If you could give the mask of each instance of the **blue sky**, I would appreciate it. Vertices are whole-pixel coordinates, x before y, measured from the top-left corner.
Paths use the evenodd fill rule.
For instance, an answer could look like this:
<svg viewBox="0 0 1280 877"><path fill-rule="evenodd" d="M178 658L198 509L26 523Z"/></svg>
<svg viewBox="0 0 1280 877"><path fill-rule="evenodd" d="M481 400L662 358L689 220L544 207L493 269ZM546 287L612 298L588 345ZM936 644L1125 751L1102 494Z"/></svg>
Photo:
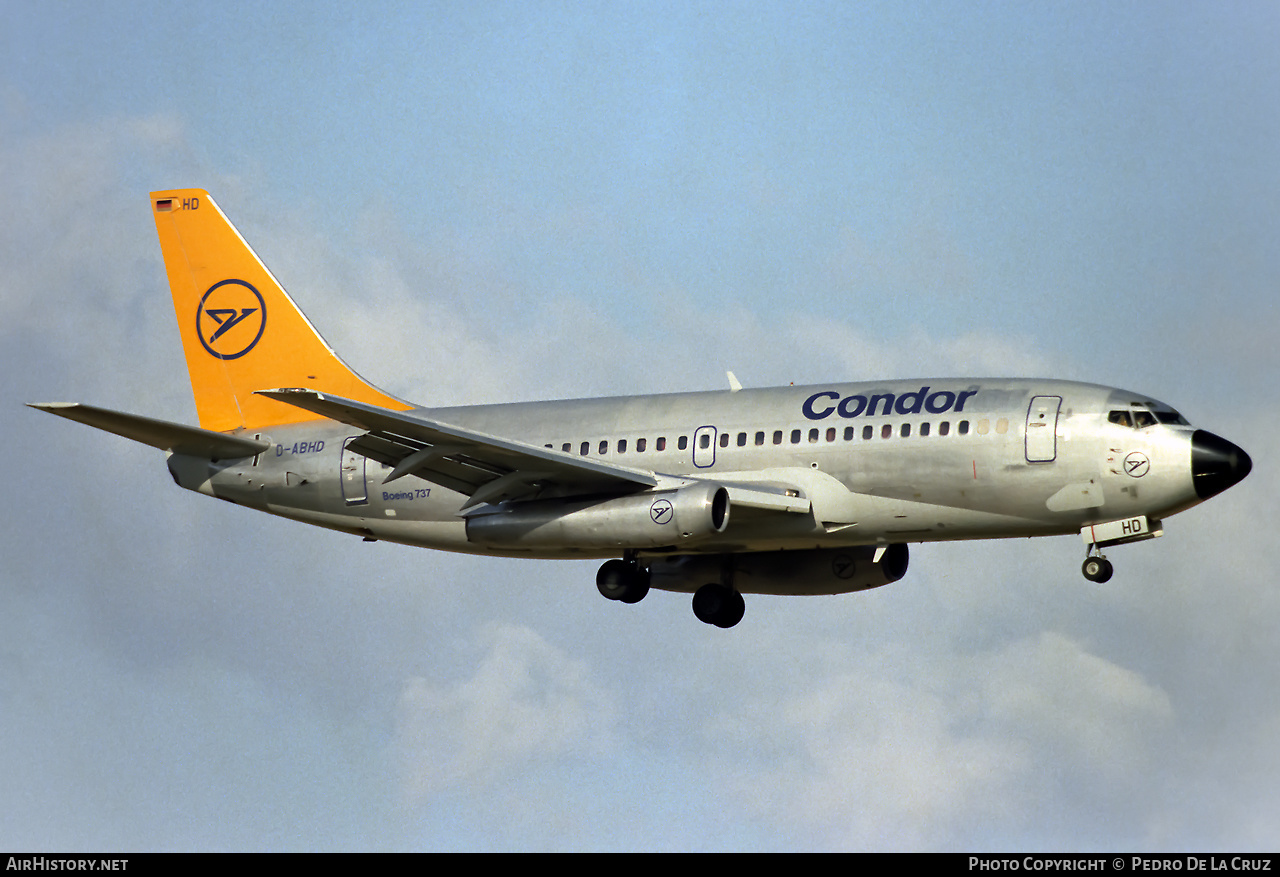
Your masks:
<svg viewBox="0 0 1280 877"><path fill-rule="evenodd" d="M1 542L0 719L7 783L0 834L13 847L73 849L1272 849L1280 765L1274 498L1280 208L1280 15L1273 3L985 4L217 4L16 4L5 7L0 56L0 427L18 469ZM748 385L952 374L1042 374L1123 386L1162 398L1253 453L1255 472L1232 492L1166 523L1166 538L1114 551L1118 574L1104 589L1082 582L1078 539L920 546L905 581L868 595L754 602L730 636L700 626L681 597L657 594L623 613L594 594L592 564L527 564L361 544L175 491L158 454L20 408L22 401L69 398L187 422L195 421L145 193L185 185L207 187L339 352L370 380L426 405L721 387L730 368Z"/></svg>

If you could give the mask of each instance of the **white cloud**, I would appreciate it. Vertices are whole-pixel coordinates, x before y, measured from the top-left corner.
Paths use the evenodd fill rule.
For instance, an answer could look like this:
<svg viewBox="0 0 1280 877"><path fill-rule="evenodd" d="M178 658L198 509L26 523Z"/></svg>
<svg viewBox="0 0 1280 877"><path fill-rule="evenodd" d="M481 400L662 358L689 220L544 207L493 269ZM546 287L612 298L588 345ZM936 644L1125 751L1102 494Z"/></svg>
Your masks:
<svg viewBox="0 0 1280 877"><path fill-rule="evenodd" d="M974 820L1007 816L1016 782L1029 756L1025 747L989 734L957 732L959 705L950 694L929 691L911 683L850 673L824 677L801 686L801 692L780 704L775 722L751 730L773 736L775 743L792 750L789 758L759 772L743 771L736 779L748 808L787 825L819 848L858 850L946 849L958 832Z"/></svg>
<svg viewBox="0 0 1280 877"><path fill-rule="evenodd" d="M1026 739L1038 750L1059 753L1074 770L1113 784L1131 783L1149 767L1150 742L1170 729L1174 712L1166 693L1144 681L1138 673L1089 653L1081 645L1058 633L1046 632L1030 640L1015 643L974 667L981 684L983 718Z"/></svg>
<svg viewBox="0 0 1280 877"><path fill-rule="evenodd" d="M485 650L470 678L457 684L434 684L419 676L405 682L397 710L397 746L402 764L404 795L411 803L440 793L465 789L479 795L497 783L534 766L572 754L588 758L597 753L612 729L616 711L609 696L592 682L586 668L528 628L492 623L479 632L479 645Z"/></svg>

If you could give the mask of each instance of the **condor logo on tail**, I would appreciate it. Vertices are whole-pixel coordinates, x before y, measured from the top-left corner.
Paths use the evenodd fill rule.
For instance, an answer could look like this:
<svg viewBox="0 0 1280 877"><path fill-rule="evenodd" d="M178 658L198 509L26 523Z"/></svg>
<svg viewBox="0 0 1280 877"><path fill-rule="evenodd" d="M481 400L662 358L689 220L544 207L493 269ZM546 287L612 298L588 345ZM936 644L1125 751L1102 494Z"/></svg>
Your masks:
<svg viewBox="0 0 1280 877"><path fill-rule="evenodd" d="M228 279L213 285L202 297L197 307L197 333L206 351L218 359L231 360L244 356L259 342L265 329L266 308L262 295L250 284L242 280Z"/></svg>

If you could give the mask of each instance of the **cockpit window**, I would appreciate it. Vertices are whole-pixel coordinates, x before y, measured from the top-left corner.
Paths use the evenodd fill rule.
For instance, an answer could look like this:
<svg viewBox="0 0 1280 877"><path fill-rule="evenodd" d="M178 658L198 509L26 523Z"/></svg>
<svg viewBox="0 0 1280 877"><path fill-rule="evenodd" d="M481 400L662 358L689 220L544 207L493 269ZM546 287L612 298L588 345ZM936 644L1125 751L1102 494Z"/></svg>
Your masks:
<svg viewBox="0 0 1280 877"><path fill-rule="evenodd" d="M1159 424L1189 426L1188 422L1176 411L1170 409L1162 410L1158 409L1150 410L1135 403L1132 410L1113 410L1108 413L1108 421L1114 424L1136 429L1142 429Z"/></svg>

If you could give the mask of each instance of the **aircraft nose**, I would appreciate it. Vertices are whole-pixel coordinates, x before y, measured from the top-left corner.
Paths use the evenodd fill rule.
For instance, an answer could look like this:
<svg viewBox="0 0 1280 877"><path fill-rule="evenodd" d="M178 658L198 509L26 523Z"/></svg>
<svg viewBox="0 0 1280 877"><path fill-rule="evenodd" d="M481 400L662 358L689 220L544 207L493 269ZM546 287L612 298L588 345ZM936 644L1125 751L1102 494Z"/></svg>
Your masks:
<svg viewBox="0 0 1280 877"><path fill-rule="evenodd" d="M1207 499L1229 488L1245 478L1251 470L1252 462L1247 453L1234 444L1218 436L1203 430L1196 430L1192 437L1191 462L1194 488L1200 499Z"/></svg>

